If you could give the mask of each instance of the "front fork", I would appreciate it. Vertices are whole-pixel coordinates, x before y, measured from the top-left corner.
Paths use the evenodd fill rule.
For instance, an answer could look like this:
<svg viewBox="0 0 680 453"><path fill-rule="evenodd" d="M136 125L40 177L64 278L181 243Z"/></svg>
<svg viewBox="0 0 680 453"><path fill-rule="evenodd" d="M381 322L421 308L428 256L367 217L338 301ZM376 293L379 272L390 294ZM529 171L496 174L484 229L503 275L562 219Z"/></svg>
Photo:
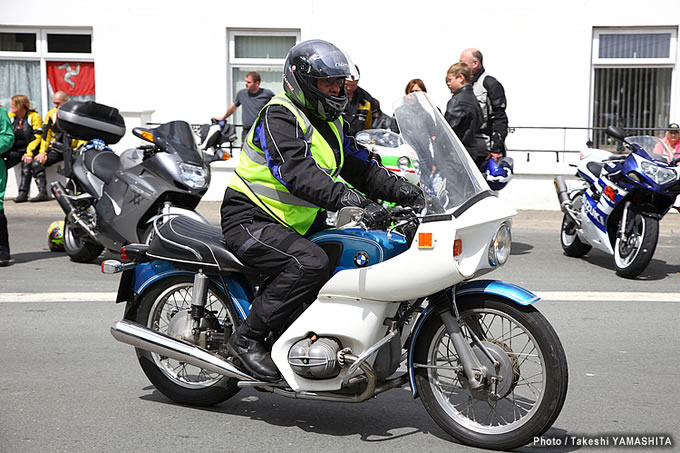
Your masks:
<svg viewBox="0 0 680 453"><path fill-rule="evenodd" d="M630 201L626 201L624 206L621 220L619 225L619 229L617 235L623 243L626 243L628 239L628 232L632 230L627 226L629 214L631 202Z"/></svg>
<svg viewBox="0 0 680 453"><path fill-rule="evenodd" d="M439 314L454 345L467 380L468 388L473 391L479 389L484 386L487 376L493 376L500 365L497 361L487 349L473 329L472 326L468 326L468 331L473 342L484 354L494 367L494 370L489 370L483 366L474 352L470 343L462 331L463 322L460 317L456 302L455 291L449 291L443 294L449 299L450 306L440 310ZM496 388L490 388L490 392L496 394ZM493 387L496 381L492 379L491 382Z"/></svg>

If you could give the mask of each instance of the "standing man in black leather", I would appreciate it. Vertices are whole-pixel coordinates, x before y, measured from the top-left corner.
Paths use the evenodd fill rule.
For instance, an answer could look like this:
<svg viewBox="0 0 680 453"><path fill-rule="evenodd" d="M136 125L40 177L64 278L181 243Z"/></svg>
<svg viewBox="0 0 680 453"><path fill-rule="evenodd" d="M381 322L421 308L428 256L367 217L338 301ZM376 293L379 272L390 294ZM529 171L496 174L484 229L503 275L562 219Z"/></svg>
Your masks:
<svg viewBox="0 0 680 453"><path fill-rule="evenodd" d="M483 54L476 48L464 49L460 56L460 61L466 63L471 69L473 75L471 81L474 93L480 105L484 118L481 130L485 137L487 149L496 161L506 155L505 139L508 133L508 118L506 112L507 103L504 88L498 80L486 72L483 63Z"/></svg>

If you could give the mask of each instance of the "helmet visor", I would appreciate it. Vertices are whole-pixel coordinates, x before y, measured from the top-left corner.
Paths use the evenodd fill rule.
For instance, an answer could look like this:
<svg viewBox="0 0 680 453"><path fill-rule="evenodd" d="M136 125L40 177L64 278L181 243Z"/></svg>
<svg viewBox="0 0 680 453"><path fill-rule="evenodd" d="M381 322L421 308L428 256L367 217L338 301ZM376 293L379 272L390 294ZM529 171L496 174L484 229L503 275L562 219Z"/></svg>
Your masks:
<svg viewBox="0 0 680 453"><path fill-rule="evenodd" d="M355 66L349 57L345 52L338 50L327 53L314 55L308 60L313 70L309 75L316 78L336 77L343 78L348 78L352 77L358 79L358 74Z"/></svg>

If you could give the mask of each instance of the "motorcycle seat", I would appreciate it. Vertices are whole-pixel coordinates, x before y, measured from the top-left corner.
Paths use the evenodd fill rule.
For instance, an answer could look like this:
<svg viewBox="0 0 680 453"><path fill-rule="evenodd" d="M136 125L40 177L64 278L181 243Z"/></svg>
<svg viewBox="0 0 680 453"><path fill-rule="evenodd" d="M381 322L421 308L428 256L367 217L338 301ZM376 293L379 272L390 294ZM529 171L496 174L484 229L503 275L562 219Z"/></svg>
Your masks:
<svg viewBox="0 0 680 453"><path fill-rule="evenodd" d="M178 216L166 221L160 228L150 245L147 255L151 257L176 262L182 267L203 268L208 272L208 268L222 272L234 271L240 273L255 274L260 272L243 264L227 249L220 229L185 216Z"/></svg>
<svg viewBox="0 0 680 453"><path fill-rule="evenodd" d="M111 151L100 151L90 150L84 153L83 160L86 168L105 183L109 183L115 174L120 168L120 159L118 155Z"/></svg>

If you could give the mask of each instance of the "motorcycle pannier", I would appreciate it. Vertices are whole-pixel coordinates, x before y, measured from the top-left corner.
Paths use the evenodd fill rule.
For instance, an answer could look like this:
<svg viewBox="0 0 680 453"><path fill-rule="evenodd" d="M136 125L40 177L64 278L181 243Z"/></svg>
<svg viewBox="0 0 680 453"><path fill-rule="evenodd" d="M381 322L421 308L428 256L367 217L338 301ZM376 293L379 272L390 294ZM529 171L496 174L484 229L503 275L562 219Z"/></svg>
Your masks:
<svg viewBox="0 0 680 453"><path fill-rule="evenodd" d="M100 139L109 144L113 144L118 143L125 133L125 124L122 116L117 109L90 101L85 102L79 101L68 101L58 108L56 118L56 127L60 129L74 138L83 140Z"/></svg>

